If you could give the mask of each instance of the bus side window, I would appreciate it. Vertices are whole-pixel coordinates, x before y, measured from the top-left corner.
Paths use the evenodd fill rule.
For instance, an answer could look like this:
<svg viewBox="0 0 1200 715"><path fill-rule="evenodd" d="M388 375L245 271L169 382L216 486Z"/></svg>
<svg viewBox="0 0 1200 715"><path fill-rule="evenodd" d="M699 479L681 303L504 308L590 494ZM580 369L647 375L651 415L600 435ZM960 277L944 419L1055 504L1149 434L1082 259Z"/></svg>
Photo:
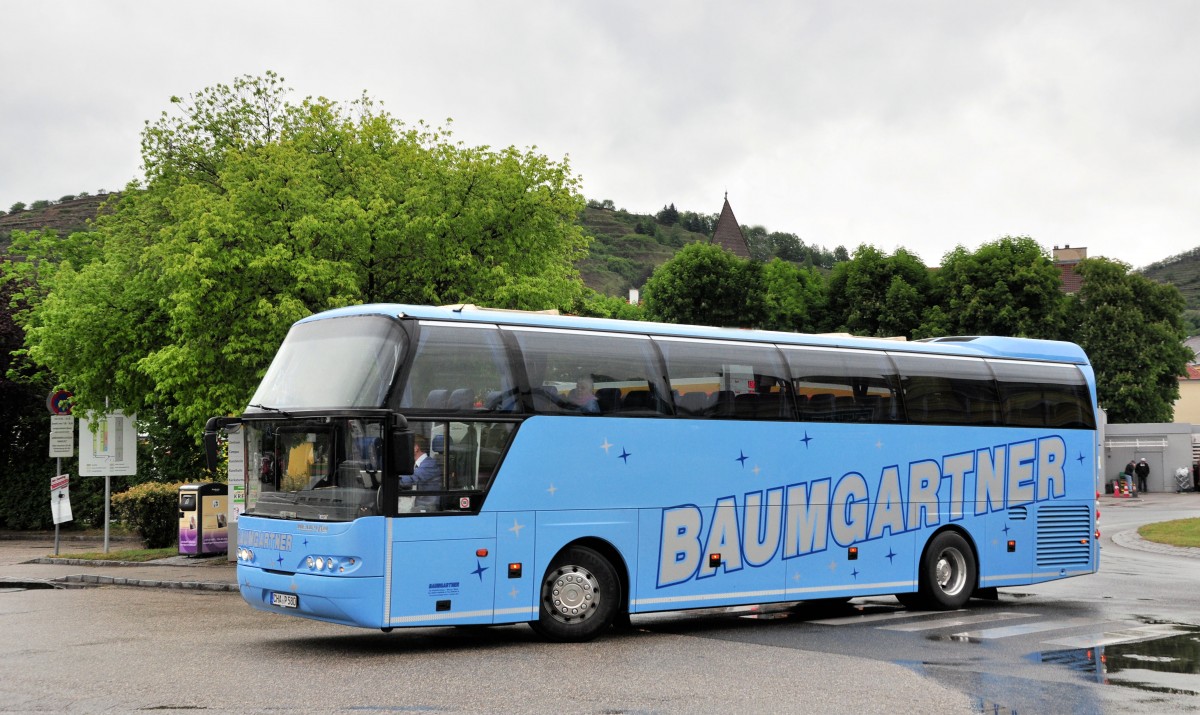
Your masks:
<svg viewBox="0 0 1200 715"><path fill-rule="evenodd" d="M880 351L789 346L780 345L790 370L797 403L798 416L801 421L882 422L902 422L905 416L898 408L896 369L888 355Z"/></svg>
<svg viewBox="0 0 1200 715"><path fill-rule="evenodd" d="M792 416L790 380L779 350L775 345L659 336L654 339L665 359L672 394L675 398L675 413L681 417L753 420L791 420Z"/></svg>
<svg viewBox="0 0 1200 715"><path fill-rule="evenodd" d="M1005 425L1091 429L1095 429L1095 414L1086 380L1078 368L1071 365L1046 363L988 360L997 380L1000 397L1000 419Z"/></svg>
<svg viewBox="0 0 1200 715"><path fill-rule="evenodd" d="M517 390L500 332L496 326L483 324L463 325L446 324L436 321L422 321L404 388L399 397L398 409L407 414L413 412L472 414L494 411L515 411L518 407L515 398Z"/></svg>
<svg viewBox="0 0 1200 715"><path fill-rule="evenodd" d="M505 326L505 331L514 337L520 351L532 410L541 414L586 416L633 414L650 416L671 413L670 400L659 397L665 394L655 353L649 337L629 334L573 331Z"/></svg>

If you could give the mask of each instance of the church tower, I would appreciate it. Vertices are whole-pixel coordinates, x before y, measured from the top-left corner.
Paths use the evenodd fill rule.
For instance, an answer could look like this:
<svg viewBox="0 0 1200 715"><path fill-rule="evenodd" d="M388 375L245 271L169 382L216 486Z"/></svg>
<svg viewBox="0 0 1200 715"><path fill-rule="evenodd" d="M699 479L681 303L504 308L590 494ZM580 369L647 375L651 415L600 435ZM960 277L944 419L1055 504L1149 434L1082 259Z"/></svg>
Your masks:
<svg viewBox="0 0 1200 715"><path fill-rule="evenodd" d="M745 237L731 209L726 191L723 207L715 227L711 242L716 244L729 251L740 258L749 259L751 254Z"/></svg>

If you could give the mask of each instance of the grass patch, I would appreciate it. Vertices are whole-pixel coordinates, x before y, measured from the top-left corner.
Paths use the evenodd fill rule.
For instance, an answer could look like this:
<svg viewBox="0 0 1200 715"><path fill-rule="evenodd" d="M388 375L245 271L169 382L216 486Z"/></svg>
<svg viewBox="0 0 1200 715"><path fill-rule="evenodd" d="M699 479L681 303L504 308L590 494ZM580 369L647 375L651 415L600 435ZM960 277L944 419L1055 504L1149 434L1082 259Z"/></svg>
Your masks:
<svg viewBox="0 0 1200 715"><path fill-rule="evenodd" d="M142 548L134 549L111 550L107 553L100 552L68 553L49 556L49 558L72 559L103 561L143 562L170 557L178 555L177 547L167 547L169 548L149 549Z"/></svg>
<svg viewBox="0 0 1200 715"><path fill-rule="evenodd" d="M1190 518L1144 525L1138 529L1138 534L1145 540L1176 546L1191 547L1200 547L1200 518Z"/></svg>

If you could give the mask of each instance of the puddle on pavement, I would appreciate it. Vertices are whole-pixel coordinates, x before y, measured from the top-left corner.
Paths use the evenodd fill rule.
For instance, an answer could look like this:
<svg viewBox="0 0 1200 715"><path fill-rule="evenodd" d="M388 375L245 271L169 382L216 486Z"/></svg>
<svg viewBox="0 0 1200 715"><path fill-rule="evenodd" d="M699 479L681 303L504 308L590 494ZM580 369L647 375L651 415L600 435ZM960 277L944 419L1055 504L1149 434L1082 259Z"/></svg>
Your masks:
<svg viewBox="0 0 1200 715"><path fill-rule="evenodd" d="M1083 675L1093 682L1116 685L1154 692L1187 695L1200 695L1200 633L1200 627L1171 624L1157 624L1173 628L1176 633L1152 639L1083 648L1052 650L1032 654L1029 658L1035 662L1064 666Z"/></svg>
<svg viewBox="0 0 1200 715"><path fill-rule="evenodd" d="M0 581L0 593L7 593L18 592L27 590L48 589L55 589L60 587L55 584L47 581Z"/></svg>

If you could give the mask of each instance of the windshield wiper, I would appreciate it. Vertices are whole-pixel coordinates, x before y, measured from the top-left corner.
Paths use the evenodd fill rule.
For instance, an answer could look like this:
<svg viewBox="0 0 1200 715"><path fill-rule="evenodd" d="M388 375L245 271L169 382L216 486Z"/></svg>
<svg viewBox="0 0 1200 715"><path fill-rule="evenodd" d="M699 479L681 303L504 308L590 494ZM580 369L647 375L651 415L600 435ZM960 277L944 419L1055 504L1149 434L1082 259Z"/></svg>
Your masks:
<svg viewBox="0 0 1200 715"><path fill-rule="evenodd" d="M291 414L279 408L258 404L252 404L254 403L248 405L248 407L259 409L265 411L276 412L286 418L292 418Z"/></svg>

